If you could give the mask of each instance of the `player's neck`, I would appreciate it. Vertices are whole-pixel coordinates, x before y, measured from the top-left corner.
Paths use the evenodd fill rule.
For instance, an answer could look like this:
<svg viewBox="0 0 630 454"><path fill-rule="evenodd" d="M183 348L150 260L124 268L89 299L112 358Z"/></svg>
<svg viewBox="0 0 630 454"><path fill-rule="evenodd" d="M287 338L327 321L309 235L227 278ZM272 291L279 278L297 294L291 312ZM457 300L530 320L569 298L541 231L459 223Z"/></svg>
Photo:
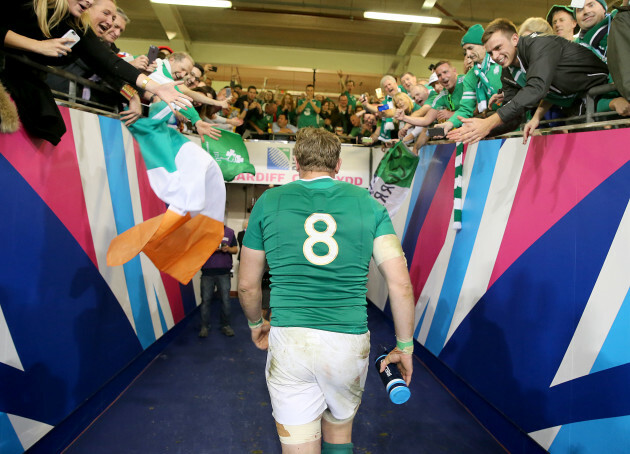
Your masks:
<svg viewBox="0 0 630 454"><path fill-rule="evenodd" d="M311 180L316 178L325 177L329 177L334 179L336 173L333 171L334 172L314 171L300 171L299 174L301 180Z"/></svg>

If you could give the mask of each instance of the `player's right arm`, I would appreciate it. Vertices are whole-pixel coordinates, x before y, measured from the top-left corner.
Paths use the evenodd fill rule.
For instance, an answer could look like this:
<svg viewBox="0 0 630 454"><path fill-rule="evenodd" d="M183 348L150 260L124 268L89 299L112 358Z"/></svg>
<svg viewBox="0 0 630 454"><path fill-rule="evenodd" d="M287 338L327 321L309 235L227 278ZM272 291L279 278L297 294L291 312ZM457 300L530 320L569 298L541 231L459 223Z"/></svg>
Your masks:
<svg viewBox="0 0 630 454"><path fill-rule="evenodd" d="M374 242L373 256L378 267L386 282L389 293L389 297L394 323L396 336L398 343L413 341L414 304L413 291L405 258L398 237L392 233L377 237ZM411 352L403 352L397 347L382 361L381 370L382 372L389 363L396 363L405 381L409 386L413 369L413 361Z"/></svg>
<svg viewBox="0 0 630 454"><path fill-rule="evenodd" d="M251 335L253 343L260 349L265 351L268 347L268 337L270 325L264 322L262 316L262 295L261 284L265 266L265 252L261 250L256 250L243 246L241 250L241 258L239 272L238 292L240 304L248 320L251 330Z"/></svg>

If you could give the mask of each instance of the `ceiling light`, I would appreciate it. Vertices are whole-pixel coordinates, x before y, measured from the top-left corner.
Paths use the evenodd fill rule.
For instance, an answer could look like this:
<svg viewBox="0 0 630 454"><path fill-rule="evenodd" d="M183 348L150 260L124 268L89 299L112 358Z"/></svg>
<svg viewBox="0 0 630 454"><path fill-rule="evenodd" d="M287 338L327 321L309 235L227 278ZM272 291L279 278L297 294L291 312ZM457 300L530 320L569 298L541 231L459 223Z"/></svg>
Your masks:
<svg viewBox="0 0 630 454"><path fill-rule="evenodd" d="M385 13L383 12L366 11L364 14L364 18L382 20L404 22L416 23L429 24L441 24L442 18L437 17L423 16Z"/></svg>
<svg viewBox="0 0 630 454"><path fill-rule="evenodd" d="M428 9L432 9L434 6L437 0L425 0L423 5L422 8L423 9L427 10Z"/></svg>
<svg viewBox="0 0 630 454"><path fill-rule="evenodd" d="M232 1L214 0L151 0L152 3L169 4L173 5L192 6L208 7L227 8L232 8Z"/></svg>

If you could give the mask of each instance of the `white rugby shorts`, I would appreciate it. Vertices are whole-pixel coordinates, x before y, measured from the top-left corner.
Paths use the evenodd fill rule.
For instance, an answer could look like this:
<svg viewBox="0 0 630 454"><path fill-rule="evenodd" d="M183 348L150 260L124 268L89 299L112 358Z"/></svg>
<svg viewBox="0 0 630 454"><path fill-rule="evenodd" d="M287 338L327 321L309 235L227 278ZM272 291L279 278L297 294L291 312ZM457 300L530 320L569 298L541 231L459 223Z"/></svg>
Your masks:
<svg viewBox="0 0 630 454"><path fill-rule="evenodd" d="M294 327L271 327L269 338L269 345L266 369L266 377L275 419L279 424L300 425L315 421L327 407L335 419L344 420L354 416L360 404L369 365L370 332L358 335L332 332L308 328Z"/></svg>

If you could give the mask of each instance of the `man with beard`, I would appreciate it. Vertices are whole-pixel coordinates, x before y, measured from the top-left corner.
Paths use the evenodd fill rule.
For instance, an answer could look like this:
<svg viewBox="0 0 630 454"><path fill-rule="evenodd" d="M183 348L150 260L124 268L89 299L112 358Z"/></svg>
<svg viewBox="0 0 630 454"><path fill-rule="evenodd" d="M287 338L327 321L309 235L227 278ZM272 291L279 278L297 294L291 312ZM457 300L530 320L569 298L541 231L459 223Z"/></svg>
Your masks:
<svg viewBox="0 0 630 454"><path fill-rule="evenodd" d="M489 54L487 54L481 40L484 30L480 23L472 26L462 38L461 43L466 55L473 63L472 69L466 74L463 84L463 92L459 106L447 121L437 126L443 127L445 134L454 128L460 127L462 123L458 117L467 118L472 118L475 110L481 115L489 109L498 109L497 103L490 103L502 87L501 78L501 67L492 60Z"/></svg>

